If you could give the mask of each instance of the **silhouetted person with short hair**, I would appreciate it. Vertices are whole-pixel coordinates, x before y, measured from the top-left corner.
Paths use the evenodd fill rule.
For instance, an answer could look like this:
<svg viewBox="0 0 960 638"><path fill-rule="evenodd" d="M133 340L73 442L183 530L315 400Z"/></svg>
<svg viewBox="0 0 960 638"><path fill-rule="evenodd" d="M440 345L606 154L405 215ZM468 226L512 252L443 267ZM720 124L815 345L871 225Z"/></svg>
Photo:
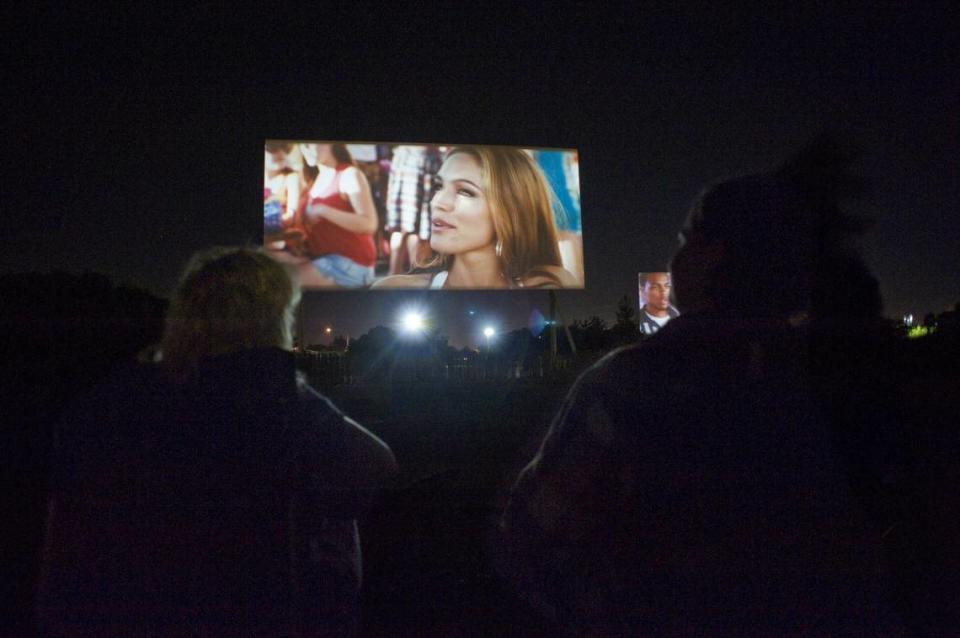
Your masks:
<svg viewBox="0 0 960 638"><path fill-rule="evenodd" d="M217 249L194 256L171 303L159 363L126 367L81 401L57 430L47 528L37 608L38 625L44 635L341 635L355 632L362 563L356 521L372 495L396 472L396 462L388 447L297 378L291 347L291 325L300 290L287 270L258 250Z"/></svg>
<svg viewBox="0 0 960 638"><path fill-rule="evenodd" d="M782 171L730 180L711 187L698 201L681 235L681 246L671 266L675 297L684 312L644 343L612 353L582 375L571 390L533 461L521 473L502 522L501 572L531 605L575 635L899 635L903 627L888 602L879 532L869 524L852 493L834 445L831 426L809 388L807 342L800 329L812 313L812 275L833 249L825 221L840 213L827 201L810 197L795 162Z"/></svg>

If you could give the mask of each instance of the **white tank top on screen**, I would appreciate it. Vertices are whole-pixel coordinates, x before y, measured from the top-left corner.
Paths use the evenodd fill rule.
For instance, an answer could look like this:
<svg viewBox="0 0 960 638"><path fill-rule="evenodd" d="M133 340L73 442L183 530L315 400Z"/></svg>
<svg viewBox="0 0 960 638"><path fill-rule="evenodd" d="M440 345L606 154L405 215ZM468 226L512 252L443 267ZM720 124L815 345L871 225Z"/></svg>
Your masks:
<svg viewBox="0 0 960 638"><path fill-rule="evenodd" d="M430 282L429 289L441 289L443 288L448 277L448 271L445 270L435 273ZM523 281L519 278L509 280L510 288L524 288Z"/></svg>
<svg viewBox="0 0 960 638"><path fill-rule="evenodd" d="M448 271L444 270L435 274L431 280L430 284L429 289L442 289L447 279L448 275Z"/></svg>

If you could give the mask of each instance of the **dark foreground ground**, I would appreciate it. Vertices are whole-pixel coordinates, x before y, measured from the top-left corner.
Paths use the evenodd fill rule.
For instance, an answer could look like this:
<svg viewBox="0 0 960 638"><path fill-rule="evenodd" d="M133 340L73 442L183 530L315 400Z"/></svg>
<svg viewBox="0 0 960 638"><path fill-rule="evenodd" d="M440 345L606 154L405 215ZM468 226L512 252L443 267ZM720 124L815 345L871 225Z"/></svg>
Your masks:
<svg viewBox="0 0 960 638"><path fill-rule="evenodd" d="M327 389L327 393L342 409L390 443L402 468L397 488L387 494L361 527L365 565L363 634L370 636L445 635L453 636L548 635L557 633L518 601L496 576L490 558L491 537L515 476L534 453L569 384L569 380L524 379L464 385L397 384L384 388L343 387Z"/></svg>
<svg viewBox="0 0 960 638"><path fill-rule="evenodd" d="M459 383L426 382L318 387L346 412L388 442L401 464L401 473L395 488L386 493L361 526L365 568L362 635L368 636L448 636L555 635L559 633L518 600L496 575L491 558L494 529L516 475L533 456L576 372L572 369L557 377ZM910 508L897 536L890 537L891 565L899 579L900 606L921 635L952 635L942 629L960 626L960 461L960 380L951 354L939 350L914 353L902 368L903 411L913 466L905 481ZM20 417L6 421L3 439L13 477L8 485L6 555L12 559L14 577L4 582L3 628L14 627L16 636L30 626L30 606L41 532L50 431L65 397L92 383L105 372L80 358L70 359L51 375L49 362L38 368L44 374L20 380L34 390L7 394L5 404L17 406Z"/></svg>
<svg viewBox="0 0 960 638"><path fill-rule="evenodd" d="M361 527L366 565L362 634L369 636L445 636L556 635L558 629L537 618L497 576L491 560L495 527L514 479L533 455L573 378L527 379L464 385L412 384L374 388L354 386L327 388L326 393L349 414L386 440L395 452L402 468L398 488L388 493ZM907 509L900 526L886 540L900 610L918 635L950 635L960 619L960 423L960 378L930 376L902 383L903 409L908 436L910 470L902 479Z"/></svg>
<svg viewBox="0 0 960 638"><path fill-rule="evenodd" d="M362 525L365 571L363 635L372 636L448 636L557 635L556 628L543 623L499 581L491 564L493 533L510 487L523 465L530 460L576 373L602 354L598 345L553 377L493 381L404 383L400 382L317 386L350 415L389 442L403 468L395 489L387 492ZM0 581L0 635L31 636L32 603L42 536L51 443L55 424L72 400L98 383L114 366L129 361L160 337L165 302L142 291L116 286L102 275L28 274L0 278L0 474L0 560L6 569ZM879 377L894 379L891 403L907 430L904 445L910 468L900 479L907 506L897 530L888 537L891 567L897 577L900 608L919 635L957 635L960 622L960 334L945 323L936 334L916 340L901 339L878 350L863 370L879 369ZM843 400L855 415L861 406Z"/></svg>

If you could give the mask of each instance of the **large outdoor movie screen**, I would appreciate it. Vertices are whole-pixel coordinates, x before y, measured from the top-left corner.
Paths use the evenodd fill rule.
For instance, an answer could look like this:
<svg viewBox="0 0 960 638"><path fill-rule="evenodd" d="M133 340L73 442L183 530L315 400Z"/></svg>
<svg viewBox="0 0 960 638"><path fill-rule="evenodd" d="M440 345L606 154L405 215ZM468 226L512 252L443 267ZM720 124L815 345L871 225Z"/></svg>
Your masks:
<svg viewBox="0 0 960 638"><path fill-rule="evenodd" d="M296 140L266 140L264 160L264 247L275 259L295 267L305 289L476 289L583 288L585 280L582 248L579 155L576 149L526 148L504 146L333 142Z"/></svg>

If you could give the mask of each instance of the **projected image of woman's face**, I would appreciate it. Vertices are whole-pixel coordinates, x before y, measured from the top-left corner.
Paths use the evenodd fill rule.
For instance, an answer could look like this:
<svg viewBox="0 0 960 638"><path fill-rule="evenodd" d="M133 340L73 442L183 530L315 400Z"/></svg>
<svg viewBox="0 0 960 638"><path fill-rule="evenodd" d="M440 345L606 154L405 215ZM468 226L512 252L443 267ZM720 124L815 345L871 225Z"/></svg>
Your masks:
<svg viewBox="0 0 960 638"><path fill-rule="evenodd" d="M482 175L480 163L471 155L466 153L457 153L447 158L437 175L438 189L432 201L432 215L430 245L437 252L448 255L457 254L493 247L495 234L487 198L482 188Z"/></svg>
<svg viewBox="0 0 960 638"><path fill-rule="evenodd" d="M279 137L265 139L263 242L274 258L296 266L305 289L362 288L441 289L584 288L578 152L574 149L421 143L351 142L326 138L294 140Z"/></svg>

